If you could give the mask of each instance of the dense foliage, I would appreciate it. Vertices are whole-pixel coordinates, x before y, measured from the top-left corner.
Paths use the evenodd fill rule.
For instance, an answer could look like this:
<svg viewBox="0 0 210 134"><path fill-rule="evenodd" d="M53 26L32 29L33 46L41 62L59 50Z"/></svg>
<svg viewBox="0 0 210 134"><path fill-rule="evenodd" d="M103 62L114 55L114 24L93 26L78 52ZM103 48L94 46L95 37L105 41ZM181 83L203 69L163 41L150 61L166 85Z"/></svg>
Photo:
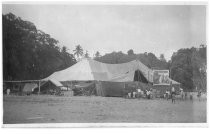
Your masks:
<svg viewBox="0 0 210 134"><path fill-rule="evenodd" d="M58 45L58 41L42 31L37 29L35 25L31 22L22 20L20 17L17 17L11 13L3 15L3 60L3 80L7 80L40 79L45 77L57 70L61 70L70 66L76 62L74 56L68 53L66 47L60 48Z"/></svg>
<svg viewBox="0 0 210 134"><path fill-rule="evenodd" d="M128 51L128 54L124 54L123 52L114 52L106 54L105 55L100 57L96 57L95 60L106 63L115 64L128 62L136 59L141 61L144 64L150 68L159 69L169 69L168 62L167 64L166 60L161 60L156 57L153 53L136 54L134 54L132 49Z"/></svg>
<svg viewBox="0 0 210 134"><path fill-rule="evenodd" d="M207 66L206 53L206 46L202 45L200 45L200 48L193 48L195 47L185 49L181 49L174 53L171 59L170 64L171 75L172 79L173 79L181 83L183 87L183 88L191 90L192 89L201 89L205 90L206 88L206 70Z"/></svg>

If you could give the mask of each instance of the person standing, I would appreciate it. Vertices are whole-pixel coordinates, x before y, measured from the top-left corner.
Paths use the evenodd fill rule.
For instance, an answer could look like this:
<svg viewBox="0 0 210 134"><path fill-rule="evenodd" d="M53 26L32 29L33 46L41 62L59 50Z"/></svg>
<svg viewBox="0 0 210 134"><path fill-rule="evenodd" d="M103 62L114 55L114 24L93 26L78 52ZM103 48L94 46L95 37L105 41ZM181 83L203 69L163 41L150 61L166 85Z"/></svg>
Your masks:
<svg viewBox="0 0 210 134"><path fill-rule="evenodd" d="M151 87L150 92L150 99L153 99L154 95L154 91Z"/></svg>
<svg viewBox="0 0 210 134"><path fill-rule="evenodd" d="M201 90L199 90L197 96L200 102L201 98Z"/></svg>
<svg viewBox="0 0 210 134"><path fill-rule="evenodd" d="M175 103L175 95L176 94L172 93L172 103L176 104Z"/></svg>
<svg viewBox="0 0 210 134"><path fill-rule="evenodd" d="M151 94L150 90L147 90L147 98L150 99L151 98Z"/></svg>
<svg viewBox="0 0 210 134"><path fill-rule="evenodd" d="M166 98L168 101L169 97L169 92L170 91L166 90Z"/></svg>
<svg viewBox="0 0 210 134"><path fill-rule="evenodd" d="M184 93L182 88L180 88L181 99L184 100Z"/></svg>
<svg viewBox="0 0 210 134"><path fill-rule="evenodd" d="M10 89L8 87L7 91L7 95L10 95Z"/></svg>
<svg viewBox="0 0 210 134"><path fill-rule="evenodd" d="M131 92L128 92L128 98L131 98Z"/></svg>
<svg viewBox="0 0 210 134"><path fill-rule="evenodd" d="M175 93L175 88L173 86L171 90L172 94Z"/></svg>
<svg viewBox="0 0 210 134"><path fill-rule="evenodd" d="M143 90L141 90L141 94L140 92L142 99L144 97L144 93L145 94Z"/></svg>
<svg viewBox="0 0 210 134"><path fill-rule="evenodd" d="M171 92L172 103L176 104L175 103L175 88L173 86Z"/></svg>
<svg viewBox="0 0 210 134"><path fill-rule="evenodd" d="M164 100L166 97L166 93L164 93L163 96Z"/></svg>
<svg viewBox="0 0 210 134"><path fill-rule="evenodd" d="M141 98L141 89L139 87L137 90L137 97L140 98Z"/></svg>
<svg viewBox="0 0 210 134"><path fill-rule="evenodd" d="M131 89L129 89L128 98L132 98L133 96L133 89L129 88Z"/></svg>
<svg viewBox="0 0 210 134"><path fill-rule="evenodd" d="M123 93L124 98L127 98L128 96L128 92L129 92L127 88L127 84L124 84Z"/></svg>
<svg viewBox="0 0 210 134"><path fill-rule="evenodd" d="M131 97L136 98L136 91L134 90L132 94L133 96Z"/></svg>
<svg viewBox="0 0 210 134"><path fill-rule="evenodd" d="M190 100L193 101L193 94L194 93L190 92Z"/></svg>
<svg viewBox="0 0 210 134"><path fill-rule="evenodd" d="M166 99L171 99L171 91L168 91L168 98Z"/></svg>
<svg viewBox="0 0 210 134"><path fill-rule="evenodd" d="M185 100L187 100L187 92L185 92Z"/></svg>

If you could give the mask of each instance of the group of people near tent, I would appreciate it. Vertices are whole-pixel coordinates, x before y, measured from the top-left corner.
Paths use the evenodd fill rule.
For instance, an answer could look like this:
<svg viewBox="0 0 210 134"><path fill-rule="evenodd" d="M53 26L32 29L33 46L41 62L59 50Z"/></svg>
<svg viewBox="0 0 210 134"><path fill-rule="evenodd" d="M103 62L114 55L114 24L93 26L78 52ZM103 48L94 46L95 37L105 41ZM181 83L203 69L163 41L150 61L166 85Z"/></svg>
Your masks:
<svg viewBox="0 0 210 134"><path fill-rule="evenodd" d="M175 98L176 92L174 87L172 87L170 91L170 88L168 91L167 89L164 95L164 99L165 97L168 101L168 99L172 99L172 103L175 103ZM184 91L183 90L183 89L180 88L180 90Z"/></svg>
<svg viewBox="0 0 210 134"><path fill-rule="evenodd" d="M152 99L153 97L153 89L152 88L148 89L141 89L139 86L138 88L133 90L129 92L128 91L127 98L143 98Z"/></svg>
<svg viewBox="0 0 210 134"><path fill-rule="evenodd" d="M188 94L189 93L185 92L184 91L181 87L178 92L178 94L175 90L173 86L170 92L170 90L166 90L165 95L164 93L164 98L168 100L168 99L172 99L172 103L175 103L176 95L180 95L181 96L181 100L187 100ZM197 91L197 96L199 100L200 101L201 101L201 97L202 91L200 90ZM192 101L193 99L193 92L190 92L189 95L190 100Z"/></svg>
<svg viewBox="0 0 210 134"><path fill-rule="evenodd" d="M172 86L171 89L166 90L164 94L163 93L163 98L167 99L167 100L171 99L172 103L175 103L175 101L178 97L178 95L181 99L182 100L187 100L188 95L189 97L189 98L192 102L193 98L193 92L188 93L186 92L181 88L178 89L180 90L175 90L174 86L173 88ZM141 89L140 87L136 87L138 88L131 90L126 94L126 98L140 98L138 99L142 98L151 99L155 96L155 89L151 88L149 89ZM202 94L201 90L198 90L197 92L197 96L200 102L201 98L201 94Z"/></svg>

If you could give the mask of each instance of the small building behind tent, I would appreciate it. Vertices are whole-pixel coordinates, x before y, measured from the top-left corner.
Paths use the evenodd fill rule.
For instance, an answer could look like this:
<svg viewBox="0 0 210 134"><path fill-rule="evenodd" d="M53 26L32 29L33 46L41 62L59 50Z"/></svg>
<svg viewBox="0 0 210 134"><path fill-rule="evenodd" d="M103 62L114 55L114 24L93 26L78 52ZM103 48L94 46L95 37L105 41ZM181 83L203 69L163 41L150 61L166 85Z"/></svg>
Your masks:
<svg viewBox="0 0 210 134"><path fill-rule="evenodd" d="M3 93L6 94L6 90L9 89L10 89L10 94L15 95L20 95L22 92L23 88L25 84L26 83L16 82L2 82L4 83L3 86Z"/></svg>
<svg viewBox="0 0 210 134"><path fill-rule="evenodd" d="M73 96L74 94L73 90L69 87L58 81L54 79L51 79L47 81L41 81L40 88L40 94L56 95L56 93L60 92L59 96L60 94L61 96L61 94L65 96ZM33 93L38 94L39 90L39 87L37 87L35 88Z"/></svg>
<svg viewBox="0 0 210 134"><path fill-rule="evenodd" d="M54 80L50 79L52 80L45 81L41 81L40 86L40 93L43 94L51 94L57 91L58 90L60 90L63 85L58 81ZM36 87L33 92L33 93L37 94L39 91L39 87Z"/></svg>
<svg viewBox="0 0 210 134"><path fill-rule="evenodd" d="M34 89L38 87L39 86L35 83L25 83L25 84L22 90L22 93L25 94L29 95L30 94L34 91Z"/></svg>
<svg viewBox="0 0 210 134"><path fill-rule="evenodd" d="M174 87L177 94L179 93L180 85L180 83L175 81L175 80L170 79L171 83L172 84L166 85L153 85L153 88L157 90L156 91L157 96L161 97L162 95L163 97L163 93L164 95L166 91L169 90L171 91L171 88Z"/></svg>

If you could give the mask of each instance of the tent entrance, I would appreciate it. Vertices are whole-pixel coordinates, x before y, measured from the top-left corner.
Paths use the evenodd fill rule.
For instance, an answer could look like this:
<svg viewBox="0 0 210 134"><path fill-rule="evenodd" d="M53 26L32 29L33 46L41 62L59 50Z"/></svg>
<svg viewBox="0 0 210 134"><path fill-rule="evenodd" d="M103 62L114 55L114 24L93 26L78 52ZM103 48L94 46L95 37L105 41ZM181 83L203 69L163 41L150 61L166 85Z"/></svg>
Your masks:
<svg viewBox="0 0 210 134"><path fill-rule="evenodd" d="M140 70L136 70L134 76L134 81L140 81L138 82L148 83L147 79L145 78L143 74Z"/></svg>

